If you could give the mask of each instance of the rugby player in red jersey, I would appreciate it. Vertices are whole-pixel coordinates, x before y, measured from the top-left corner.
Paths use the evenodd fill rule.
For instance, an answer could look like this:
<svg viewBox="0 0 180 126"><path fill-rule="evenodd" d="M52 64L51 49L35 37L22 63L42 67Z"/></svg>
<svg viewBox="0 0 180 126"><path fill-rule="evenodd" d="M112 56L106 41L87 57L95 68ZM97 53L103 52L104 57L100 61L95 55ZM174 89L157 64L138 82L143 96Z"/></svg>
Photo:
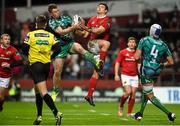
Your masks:
<svg viewBox="0 0 180 126"><path fill-rule="evenodd" d="M128 106L128 114L126 115L131 116L133 115L132 112L135 101L135 94L138 87L138 64L134 57L136 45L136 38L132 37L129 37L128 40L128 44L127 42L128 47L125 49L121 50L118 54L115 65L115 78L114 76L115 81L120 81L119 70L121 67L121 79L122 85L124 89L124 94L121 98L120 103L118 114L121 118L123 115L123 108L124 104L129 97Z"/></svg>
<svg viewBox="0 0 180 126"><path fill-rule="evenodd" d="M110 26L111 28L110 22L110 18L106 15L108 11L108 7L107 4L103 3L99 3L97 6L97 15L90 18L87 24L87 26L83 25L81 25L81 26L84 31L81 32L82 33L81 35L85 38L89 37L88 47L89 51L95 54L95 55L99 55L100 60L101 60L105 61L106 55L107 57L107 52L110 46L109 38ZM99 77L99 76L103 76L103 68L100 73L99 75L95 69L90 80L90 84L87 96L85 97L86 101L88 101L90 105L95 106L94 102L93 101L93 93L97 84ZM80 31L77 31L78 34L78 32L80 33Z"/></svg>
<svg viewBox="0 0 180 126"><path fill-rule="evenodd" d="M0 52L0 111L4 110L3 109L4 97L5 93L7 90L9 86L9 84L12 74L12 68L16 66L24 64L23 63L22 58L19 54L17 50L12 46L10 44L10 38L9 34L3 34L1 35Z"/></svg>

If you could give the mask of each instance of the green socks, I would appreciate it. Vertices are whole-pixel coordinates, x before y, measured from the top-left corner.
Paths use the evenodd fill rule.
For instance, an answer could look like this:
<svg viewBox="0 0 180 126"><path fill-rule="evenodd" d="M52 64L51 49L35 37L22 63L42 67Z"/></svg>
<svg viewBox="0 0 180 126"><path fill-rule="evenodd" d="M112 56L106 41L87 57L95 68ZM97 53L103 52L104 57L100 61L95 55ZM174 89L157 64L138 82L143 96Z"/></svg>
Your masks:
<svg viewBox="0 0 180 126"><path fill-rule="evenodd" d="M87 51L83 56L85 59L86 60L90 62L95 65L96 65L96 61L97 62L94 57L94 55Z"/></svg>
<svg viewBox="0 0 180 126"><path fill-rule="evenodd" d="M162 105L158 98L157 99L154 95L150 100L152 103L153 104L157 107L168 115L170 112L163 106L165 105Z"/></svg>
<svg viewBox="0 0 180 126"><path fill-rule="evenodd" d="M143 116L144 110L145 108L148 101L148 100L144 94L142 94L142 100L140 112Z"/></svg>
<svg viewBox="0 0 180 126"><path fill-rule="evenodd" d="M54 92L59 93L60 89L58 88L60 87L54 86L53 89Z"/></svg>

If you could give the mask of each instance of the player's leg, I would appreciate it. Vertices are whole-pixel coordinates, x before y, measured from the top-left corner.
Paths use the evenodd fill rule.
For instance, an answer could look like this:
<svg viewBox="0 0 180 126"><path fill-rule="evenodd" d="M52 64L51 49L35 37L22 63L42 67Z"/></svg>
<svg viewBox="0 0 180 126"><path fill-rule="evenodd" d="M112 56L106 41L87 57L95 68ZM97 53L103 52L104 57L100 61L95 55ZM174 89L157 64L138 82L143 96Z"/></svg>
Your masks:
<svg viewBox="0 0 180 126"><path fill-rule="evenodd" d="M168 117L169 121L174 121L175 117L175 114L170 112L160 101L156 96L155 97L153 92L148 94L147 95L147 96L153 105L154 105L165 113Z"/></svg>
<svg viewBox="0 0 180 126"><path fill-rule="evenodd" d="M72 46L72 48L70 50L71 53L77 53L82 55L85 59L86 60L92 63L95 67L95 68L99 69L98 70L102 68L103 64L104 63L100 60L95 59L93 54L84 49L79 43L74 43Z"/></svg>
<svg viewBox="0 0 180 126"><path fill-rule="evenodd" d="M147 95L153 92L153 84L146 84L148 83L144 84L143 85L144 81L142 80L148 80L146 79L142 79L141 77L143 91L142 92L142 98L140 111L135 114L135 119L140 121L142 119L145 108L147 104L149 97L148 99Z"/></svg>
<svg viewBox="0 0 180 126"><path fill-rule="evenodd" d="M42 99L41 95L36 87L35 85L34 89L35 91L35 95L36 101L35 99L37 111L37 117L33 123L33 125L39 125L41 123L42 119L42 113L43 101L43 97Z"/></svg>
<svg viewBox="0 0 180 126"><path fill-rule="evenodd" d="M131 89L130 85L126 84L123 85L124 91L124 93L120 100L119 108L118 113L118 114L121 118L123 115L123 111L124 105L126 101L130 95L131 93ZM128 83L128 82L127 81L127 83Z"/></svg>
<svg viewBox="0 0 180 126"><path fill-rule="evenodd" d="M158 98L154 96L153 89L153 83L149 83L145 85L143 85L143 93L146 95L143 95L142 100L141 108L140 112L136 113L135 115L135 119L140 120L142 119L144 110L148 100L146 99L149 99L152 103L154 105L164 112L169 117L167 118L171 121L174 121L175 117L175 114L170 112L170 110L169 112L163 104L162 104Z"/></svg>
<svg viewBox="0 0 180 126"><path fill-rule="evenodd" d="M56 124L61 124L62 114L63 113L58 112L58 111L51 97L47 92L46 83L46 81L43 81L38 83L37 82L36 86L39 91L41 94L43 98L43 99L49 108L50 108L54 115L56 119Z"/></svg>
<svg viewBox="0 0 180 126"><path fill-rule="evenodd" d="M128 114L126 115L131 116L133 113L132 112L135 102L135 98L137 87L131 87L131 94L129 98L128 105Z"/></svg>
<svg viewBox="0 0 180 126"><path fill-rule="evenodd" d="M0 86L0 113L3 109L3 105L5 100L4 99L5 90L7 90L5 88Z"/></svg>
<svg viewBox="0 0 180 126"><path fill-rule="evenodd" d="M5 98L5 93L7 90L9 86L10 78L1 78L0 76L0 113L3 109L3 105L5 100L4 96Z"/></svg>
<svg viewBox="0 0 180 126"><path fill-rule="evenodd" d="M66 59L60 58L56 58L54 62L53 63L54 68L53 81L53 90L51 94L51 96L54 102L55 100L56 102L56 99L58 95L60 90L59 91L59 87L61 79L61 75L62 73L65 60Z"/></svg>
<svg viewBox="0 0 180 126"><path fill-rule="evenodd" d="M120 100L119 109L118 110L118 114L120 117L123 116L123 108L126 101L130 95L131 93L130 79L129 76L122 74L121 75L121 80L124 91L124 93Z"/></svg>
<svg viewBox="0 0 180 126"><path fill-rule="evenodd" d="M138 80L138 76L129 76L130 80L131 78L130 82L131 88L131 92L130 97L128 103L128 116L130 116L134 115L132 112L135 102L136 91L138 87L139 81Z"/></svg>
<svg viewBox="0 0 180 126"><path fill-rule="evenodd" d="M41 95L43 99L49 108L50 108L54 115L56 119L56 123L60 124L61 123L62 113L58 112L58 111L51 97L47 92L47 90L46 83L50 68L50 63L45 64L41 63L34 63L30 68L32 72L32 76L36 87L39 92Z"/></svg>
<svg viewBox="0 0 180 126"><path fill-rule="evenodd" d="M110 42L105 40L97 40L100 48L100 59L104 61L105 61L106 55L107 57L107 52L110 46Z"/></svg>
<svg viewBox="0 0 180 126"><path fill-rule="evenodd" d="M93 94L95 89L98 82L98 77L99 77L97 72L94 70L92 77L91 76L89 87L87 97L86 95L85 100L89 102L90 105L95 106L95 104L93 100Z"/></svg>

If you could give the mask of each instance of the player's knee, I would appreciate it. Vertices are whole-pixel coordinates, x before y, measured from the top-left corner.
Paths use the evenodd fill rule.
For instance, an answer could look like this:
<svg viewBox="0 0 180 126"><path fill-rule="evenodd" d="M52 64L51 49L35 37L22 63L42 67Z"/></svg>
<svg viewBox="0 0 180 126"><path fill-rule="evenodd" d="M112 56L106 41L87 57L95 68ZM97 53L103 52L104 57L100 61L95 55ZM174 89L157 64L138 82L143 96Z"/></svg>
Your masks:
<svg viewBox="0 0 180 126"><path fill-rule="evenodd" d="M136 98L135 97L135 93L132 93L131 96L132 99Z"/></svg>
<svg viewBox="0 0 180 126"><path fill-rule="evenodd" d="M103 47L107 49L110 47L110 42L109 41L105 41L103 44Z"/></svg>
<svg viewBox="0 0 180 126"><path fill-rule="evenodd" d="M99 77L97 73L93 73L92 77L98 79Z"/></svg>
<svg viewBox="0 0 180 126"><path fill-rule="evenodd" d="M110 45L111 44L107 44L107 43L103 45L101 49L101 50L106 51L109 49Z"/></svg>
<svg viewBox="0 0 180 126"><path fill-rule="evenodd" d="M83 54L87 51L82 47L81 46L77 48L78 52L82 53Z"/></svg>
<svg viewBox="0 0 180 126"><path fill-rule="evenodd" d="M130 96L131 95L131 91L126 91L125 94L126 96Z"/></svg>
<svg viewBox="0 0 180 126"><path fill-rule="evenodd" d="M106 45L109 49L110 45L110 43L111 42L107 41Z"/></svg>
<svg viewBox="0 0 180 126"><path fill-rule="evenodd" d="M154 95L152 91L151 93L147 94L147 98L151 100L151 99Z"/></svg>
<svg viewBox="0 0 180 126"><path fill-rule="evenodd" d="M149 95L153 93L153 85L149 85L147 86L143 86L143 93L149 97Z"/></svg>

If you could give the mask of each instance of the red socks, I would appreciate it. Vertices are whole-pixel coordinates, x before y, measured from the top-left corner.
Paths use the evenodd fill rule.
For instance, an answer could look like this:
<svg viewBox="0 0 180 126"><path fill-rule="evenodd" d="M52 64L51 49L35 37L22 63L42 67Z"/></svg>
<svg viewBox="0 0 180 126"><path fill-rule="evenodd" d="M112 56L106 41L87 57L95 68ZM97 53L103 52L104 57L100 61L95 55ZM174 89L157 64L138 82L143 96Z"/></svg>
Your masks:
<svg viewBox="0 0 180 126"><path fill-rule="evenodd" d="M100 59L104 61L105 61L106 55L107 57L107 52L105 51L100 50Z"/></svg>
<svg viewBox="0 0 180 126"><path fill-rule="evenodd" d="M132 111L135 101L135 99L130 97L128 103L128 113L132 113Z"/></svg>
<svg viewBox="0 0 180 126"><path fill-rule="evenodd" d="M88 96L92 96L94 91L97 84L98 79L97 79L93 77L91 77L90 82L90 84L88 92Z"/></svg>
<svg viewBox="0 0 180 126"><path fill-rule="evenodd" d="M121 98L120 103L120 107L123 107L125 102L126 102L126 101L128 97L125 97L124 94Z"/></svg>

